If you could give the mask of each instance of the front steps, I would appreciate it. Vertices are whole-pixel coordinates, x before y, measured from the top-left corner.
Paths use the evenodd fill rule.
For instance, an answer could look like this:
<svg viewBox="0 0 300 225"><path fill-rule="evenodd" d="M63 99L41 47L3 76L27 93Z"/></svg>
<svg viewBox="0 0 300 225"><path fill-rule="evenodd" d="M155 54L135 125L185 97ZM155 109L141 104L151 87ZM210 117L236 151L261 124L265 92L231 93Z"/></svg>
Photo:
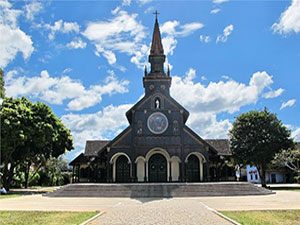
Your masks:
<svg viewBox="0 0 300 225"><path fill-rule="evenodd" d="M105 183L86 183L70 184L62 187L52 192L45 194L45 196L52 197L119 197L142 198L160 198L183 197L195 197L218 196L233 196L256 195L265 195L272 194L273 192L250 183L246 182L214 182L210 183L127 183L123 184Z"/></svg>

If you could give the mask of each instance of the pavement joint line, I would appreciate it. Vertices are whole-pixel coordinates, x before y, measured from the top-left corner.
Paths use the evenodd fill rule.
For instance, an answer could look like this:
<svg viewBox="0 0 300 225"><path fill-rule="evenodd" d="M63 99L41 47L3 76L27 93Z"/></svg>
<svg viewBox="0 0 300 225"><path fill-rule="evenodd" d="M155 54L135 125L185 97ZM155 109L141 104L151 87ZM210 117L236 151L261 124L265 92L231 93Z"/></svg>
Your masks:
<svg viewBox="0 0 300 225"><path fill-rule="evenodd" d="M98 217L100 217L103 213L104 212L99 212L99 213L89 219L85 221L78 225L86 225L90 222L97 218Z"/></svg>
<svg viewBox="0 0 300 225"><path fill-rule="evenodd" d="M235 225L241 225L241 224L230 218L221 213L214 209L208 206L202 202L200 202L204 207L210 211L211 211L222 218L234 224Z"/></svg>

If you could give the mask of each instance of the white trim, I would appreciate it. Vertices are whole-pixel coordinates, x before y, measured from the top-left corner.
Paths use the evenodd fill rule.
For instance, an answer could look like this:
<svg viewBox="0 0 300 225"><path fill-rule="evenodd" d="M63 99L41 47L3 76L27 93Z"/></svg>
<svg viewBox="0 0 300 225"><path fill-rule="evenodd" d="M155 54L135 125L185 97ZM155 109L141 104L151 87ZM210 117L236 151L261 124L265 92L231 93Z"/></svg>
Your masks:
<svg viewBox="0 0 300 225"><path fill-rule="evenodd" d="M131 161L129 157L126 153L121 152L114 154L111 158L110 162L108 163L113 164L113 182L117 181L116 180L116 161L119 156L123 155L128 159L128 163L131 164ZM131 171L131 168L130 169Z"/></svg>

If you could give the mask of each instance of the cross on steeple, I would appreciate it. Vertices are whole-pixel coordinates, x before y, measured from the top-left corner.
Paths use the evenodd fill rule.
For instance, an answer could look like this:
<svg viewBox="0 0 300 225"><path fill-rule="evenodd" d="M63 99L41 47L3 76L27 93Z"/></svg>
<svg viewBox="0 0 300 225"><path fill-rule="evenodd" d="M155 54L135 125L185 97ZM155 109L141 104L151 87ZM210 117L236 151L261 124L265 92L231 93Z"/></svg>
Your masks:
<svg viewBox="0 0 300 225"><path fill-rule="evenodd" d="M155 14L156 15L156 19L157 21L157 17L159 13L157 10L152 14Z"/></svg>

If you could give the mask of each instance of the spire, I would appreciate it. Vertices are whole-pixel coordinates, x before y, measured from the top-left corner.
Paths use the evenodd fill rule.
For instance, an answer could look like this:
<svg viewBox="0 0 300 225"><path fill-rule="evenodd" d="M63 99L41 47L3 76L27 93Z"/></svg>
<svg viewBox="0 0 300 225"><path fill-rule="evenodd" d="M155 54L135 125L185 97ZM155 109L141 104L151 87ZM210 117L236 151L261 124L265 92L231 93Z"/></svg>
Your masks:
<svg viewBox="0 0 300 225"><path fill-rule="evenodd" d="M159 14L156 9L156 11L154 13L156 16L154 28L152 42L151 46L150 55L162 55L164 54L163 47L162 45L160 32L159 27L157 16Z"/></svg>

